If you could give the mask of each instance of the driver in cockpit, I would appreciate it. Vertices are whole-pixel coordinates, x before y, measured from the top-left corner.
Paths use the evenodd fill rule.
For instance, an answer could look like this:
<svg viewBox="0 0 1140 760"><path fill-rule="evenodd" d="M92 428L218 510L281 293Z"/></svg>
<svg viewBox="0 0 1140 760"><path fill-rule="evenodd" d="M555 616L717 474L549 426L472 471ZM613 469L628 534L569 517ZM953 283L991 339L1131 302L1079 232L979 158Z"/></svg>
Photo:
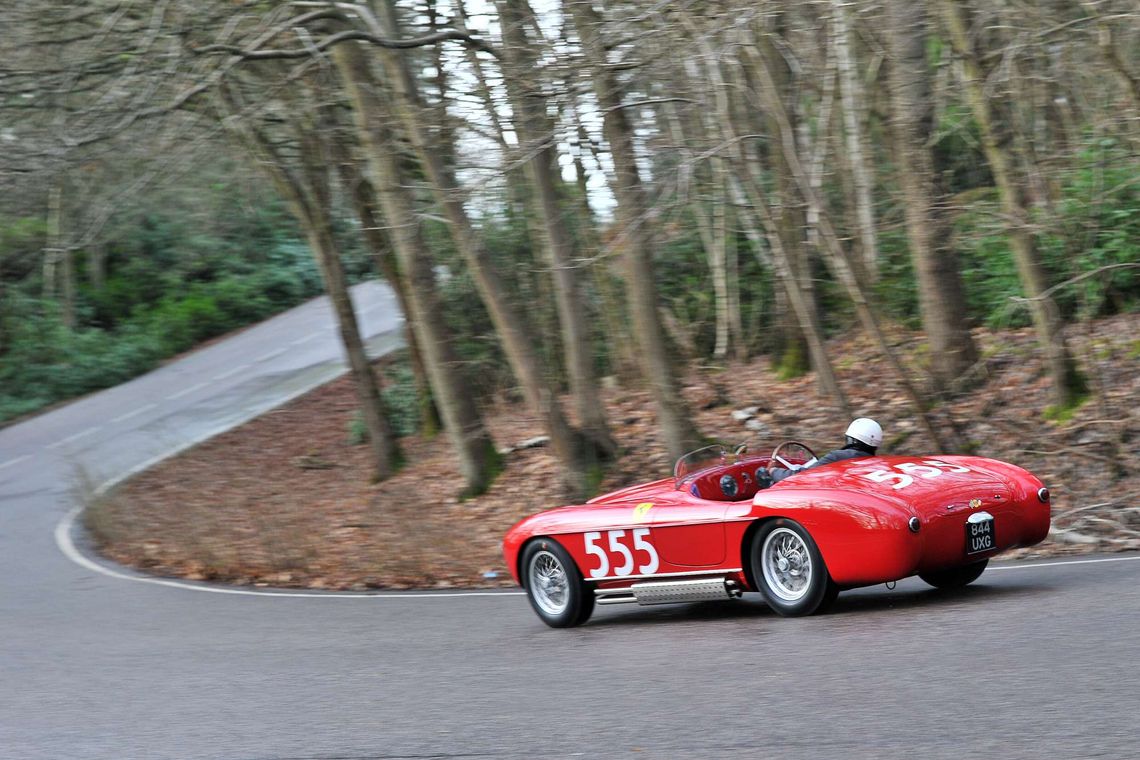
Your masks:
<svg viewBox="0 0 1140 760"><path fill-rule="evenodd" d="M860 418L853 421L846 430L844 447L830 452L811 464L790 469L775 467L758 470L756 474L758 487L764 488L804 470L844 460L875 455L882 442L883 434L881 426L870 418Z"/></svg>

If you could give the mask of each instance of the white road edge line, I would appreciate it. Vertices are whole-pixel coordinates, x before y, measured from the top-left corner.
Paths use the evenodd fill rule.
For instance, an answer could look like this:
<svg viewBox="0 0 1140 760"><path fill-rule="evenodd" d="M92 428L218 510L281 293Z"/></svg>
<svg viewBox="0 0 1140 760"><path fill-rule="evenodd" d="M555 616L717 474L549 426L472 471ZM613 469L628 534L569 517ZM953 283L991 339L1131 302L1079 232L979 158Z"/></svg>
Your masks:
<svg viewBox="0 0 1140 760"><path fill-rule="evenodd" d="M988 568L987 572L991 571L1010 570L1017 570L1042 567L1053 567L1066 565L1129 561L1140 560L1140 556L1128 556L1124 557L1098 558L1094 559L1061 561L1053 562L1039 562L1024 564L1014 564Z"/></svg>
<svg viewBox="0 0 1140 760"><path fill-rule="evenodd" d="M84 430L50 444L48 444L45 448L52 450L73 442L78 440L100 430L100 426L95 426Z"/></svg>
<svg viewBox="0 0 1140 760"><path fill-rule="evenodd" d="M303 344L318 337L321 333L315 333L315 332L294 340L289 343L293 346L298 346Z"/></svg>
<svg viewBox="0 0 1140 760"><path fill-rule="evenodd" d="M139 407L132 411L118 416L111 420L112 423L119 423L127 420L151 410L157 408L157 403L150 403L144 406Z"/></svg>
<svg viewBox="0 0 1140 760"><path fill-rule="evenodd" d="M248 364L243 364L221 374L217 375L212 378L213 381L219 381L227 379L241 372L252 365Z"/></svg>
<svg viewBox="0 0 1140 760"><path fill-rule="evenodd" d="M232 595L268 597L360 599L423 599L467 597L513 597L523 595L522 591L477 591L428 593L406 592L357 592L349 593L327 592L295 592L265 589L247 589L199 585L177 580L133 574L113 569L92 560L79 551L72 538L75 523L85 506L80 504L69 511L54 528L54 539L57 547L64 556L78 566L110 578L195 591ZM115 485L232 427L231 425L221 429L206 431L188 441L152 458L101 484L94 490L97 495L106 492ZM312 390L314 386L295 389L284 398L277 400L271 408L284 404ZM336 378L348 371L346 366L339 364L318 385ZM0 465L5 467L31 457L26 455Z"/></svg>
<svg viewBox="0 0 1140 760"><path fill-rule="evenodd" d="M186 388L176 393L166 396L166 400L175 400L207 387L209 383L205 382L202 382Z"/></svg>
<svg viewBox="0 0 1140 760"><path fill-rule="evenodd" d="M88 558L77 549L72 538L73 525L83 509L81 505L74 508L57 524L54 534L57 547L71 561L84 568L111 578L195 591L219 594L270 597L337 599L446 599L468 597L512 597L525 595L523 591L474 591L429 593L407 592L356 592L350 593L326 592L322 593L218 587L187 583L182 581L126 573L109 568ZM990 571L1005 570L1020 570L1036 568L1140 560L1140 556L1121 557L1022 564L989 568Z"/></svg>
<svg viewBox="0 0 1140 760"><path fill-rule="evenodd" d="M256 363L266 361L286 353L287 349L283 348L280 348L262 355L253 360Z"/></svg>
<svg viewBox="0 0 1140 760"><path fill-rule="evenodd" d="M73 525L83 509L82 504L72 509L56 526L54 536L58 549L71 561L91 571L116 579L217 594L271 597L306 598L366 599L423 599L467 597L511 597L523 595L518 591L480 591L431 593L403 592L382 592L372 593L364 592L342 593L299 592L221 587L198 585L176 580L130 574L109 568L90 559L78 550L72 539Z"/></svg>
<svg viewBox="0 0 1140 760"><path fill-rule="evenodd" d="M0 470L1 470L19 463L31 458L31 455L23 455L2 463L0 463Z"/></svg>

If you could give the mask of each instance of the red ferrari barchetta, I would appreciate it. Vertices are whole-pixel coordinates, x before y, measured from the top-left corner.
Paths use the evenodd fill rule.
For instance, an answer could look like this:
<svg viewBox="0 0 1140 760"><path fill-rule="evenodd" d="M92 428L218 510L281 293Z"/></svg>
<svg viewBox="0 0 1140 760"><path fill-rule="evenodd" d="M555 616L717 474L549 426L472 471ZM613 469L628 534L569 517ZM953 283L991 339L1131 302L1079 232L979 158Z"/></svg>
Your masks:
<svg viewBox="0 0 1140 760"><path fill-rule="evenodd" d="M875 455L811 468L759 491L756 470L775 462L786 466L812 464L816 456L803 444L791 441L779 444L770 456L748 456L743 449L712 446L691 453L677 461L673 477L599 496L585 504L548 510L520 521L506 535L503 546L506 563L540 618L553 628L585 623L597 604L637 603L642 605L732 598L757 590L778 614L809 615L829 605L841 590L898 580L915 574L934 587L961 587L980 577L993 553L1042 542L1050 528L1049 491L1038 478L1021 468L991 459L967 456L912 457Z"/></svg>

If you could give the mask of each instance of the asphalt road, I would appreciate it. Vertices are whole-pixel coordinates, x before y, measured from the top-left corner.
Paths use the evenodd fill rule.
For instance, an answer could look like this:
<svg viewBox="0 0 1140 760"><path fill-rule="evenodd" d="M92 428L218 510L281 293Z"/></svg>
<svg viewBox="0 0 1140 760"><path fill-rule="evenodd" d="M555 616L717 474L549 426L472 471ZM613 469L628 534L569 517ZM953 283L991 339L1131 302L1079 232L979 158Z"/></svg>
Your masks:
<svg viewBox="0 0 1140 760"><path fill-rule="evenodd" d="M252 595L135 581L138 576L65 557L53 536L75 503L75 484L117 477L160 455L246 418L338 371L339 350L327 305L318 300L134 381L0 432L0 758L250 758L756 758L760 757L929 758L1132 758L1140 756L1140 555L1105 556L1104 561L999 565L960 593L934 592L916 580L841 595L832 614L804 619L778 619L759 600L652 608L602 607L586 627L560 632L543 627L520 595ZM355 292L376 351L393 345L399 321L389 292L372 284Z"/></svg>

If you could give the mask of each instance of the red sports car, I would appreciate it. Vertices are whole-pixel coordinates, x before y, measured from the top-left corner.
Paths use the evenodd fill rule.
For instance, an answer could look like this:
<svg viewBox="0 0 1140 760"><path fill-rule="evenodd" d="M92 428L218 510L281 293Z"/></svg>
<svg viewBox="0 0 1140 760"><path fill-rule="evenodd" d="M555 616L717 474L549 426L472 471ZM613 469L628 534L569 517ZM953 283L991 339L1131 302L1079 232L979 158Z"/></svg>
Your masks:
<svg viewBox="0 0 1140 760"><path fill-rule="evenodd" d="M759 591L778 614L809 615L829 605L841 590L898 580L915 574L934 587L961 587L980 577L993 553L1042 542L1050 527L1049 491L1036 476L1018 467L988 458L960 456L923 457L873 456L809 468L766 489L757 489L757 470L774 463L795 468L813 464L816 456L802 443L790 441L778 445L771 456L747 456L743 450L711 445L677 461L673 477L599 496L585 504L552 509L522 520L507 533L503 545L506 563L540 618L553 628L585 623L597 604L637 603L641 605L736 598L746 591Z"/></svg>

